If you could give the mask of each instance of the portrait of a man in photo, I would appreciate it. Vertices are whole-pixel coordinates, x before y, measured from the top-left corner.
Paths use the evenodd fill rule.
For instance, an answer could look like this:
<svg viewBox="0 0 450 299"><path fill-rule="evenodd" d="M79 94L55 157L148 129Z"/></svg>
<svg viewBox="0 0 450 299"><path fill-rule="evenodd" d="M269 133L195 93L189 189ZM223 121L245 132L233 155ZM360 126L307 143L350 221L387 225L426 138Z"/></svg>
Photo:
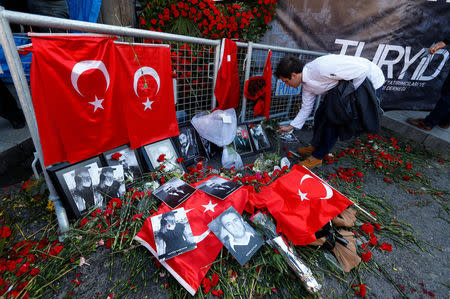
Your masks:
<svg viewBox="0 0 450 299"><path fill-rule="evenodd" d="M211 230L220 240L241 265L244 265L258 249L263 245L263 237L255 231L247 222L246 223L240 214L231 206L215 219L209 226Z"/></svg>

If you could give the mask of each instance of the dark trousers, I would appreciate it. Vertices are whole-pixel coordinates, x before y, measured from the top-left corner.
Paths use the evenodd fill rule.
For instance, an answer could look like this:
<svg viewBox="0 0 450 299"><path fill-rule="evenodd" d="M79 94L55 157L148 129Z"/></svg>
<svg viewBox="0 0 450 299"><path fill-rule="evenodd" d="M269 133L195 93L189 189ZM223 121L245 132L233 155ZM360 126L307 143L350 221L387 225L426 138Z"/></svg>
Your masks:
<svg viewBox="0 0 450 299"><path fill-rule="evenodd" d="M450 77L448 74L443 86L441 92L441 96L434 108L427 116L424 120L424 122L427 126L432 127L436 125L447 126L450 122Z"/></svg>
<svg viewBox="0 0 450 299"><path fill-rule="evenodd" d="M16 101L14 97L1 79L0 80L0 116L8 120L14 128L22 128L25 124L25 119L22 110L18 108Z"/></svg>
<svg viewBox="0 0 450 299"><path fill-rule="evenodd" d="M316 143L317 144L312 144L316 149L311 153L314 158L322 160L331 150L337 141L338 138L336 128L333 124L327 121L325 128L322 135ZM326 121L325 110L319 108L316 112L314 119L314 126L317 126L320 122ZM380 88L376 90L377 99L381 99L382 93L381 95L382 89ZM314 141L317 138L313 138ZM325 103L322 102L321 105Z"/></svg>

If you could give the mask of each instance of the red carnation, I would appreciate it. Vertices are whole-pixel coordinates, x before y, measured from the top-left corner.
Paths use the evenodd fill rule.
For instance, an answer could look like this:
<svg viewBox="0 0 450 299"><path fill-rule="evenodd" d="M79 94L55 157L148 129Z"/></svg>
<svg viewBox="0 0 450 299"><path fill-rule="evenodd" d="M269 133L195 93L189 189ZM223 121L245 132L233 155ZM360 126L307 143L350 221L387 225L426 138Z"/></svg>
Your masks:
<svg viewBox="0 0 450 299"><path fill-rule="evenodd" d="M221 290L213 290L211 293L216 296L219 297L221 297L223 295L223 291Z"/></svg>
<svg viewBox="0 0 450 299"><path fill-rule="evenodd" d="M7 226L3 226L5 227L0 228L0 238L6 238L10 236L11 235L11 231L9 227Z"/></svg>
<svg viewBox="0 0 450 299"><path fill-rule="evenodd" d="M376 236L372 236L369 242L371 245L376 245L377 243L377 237Z"/></svg>
<svg viewBox="0 0 450 299"><path fill-rule="evenodd" d="M40 271L38 268L34 268L30 271L30 275L34 276L38 274Z"/></svg>
<svg viewBox="0 0 450 299"><path fill-rule="evenodd" d="M386 251L392 251L392 245L387 243L384 243L380 245L379 248Z"/></svg>
<svg viewBox="0 0 450 299"><path fill-rule="evenodd" d="M158 158L157 161L159 162L163 162L165 158L165 154L161 154Z"/></svg>
<svg viewBox="0 0 450 299"><path fill-rule="evenodd" d="M202 281L202 283L204 294L207 294L210 290L212 286L212 281L208 278L205 277Z"/></svg>
<svg viewBox="0 0 450 299"><path fill-rule="evenodd" d="M373 234L374 230L374 229L373 225L372 225L368 223L367 223L363 225L362 224L361 228L365 233L369 235Z"/></svg>
<svg viewBox="0 0 450 299"><path fill-rule="evenodd" d="M179 159L178 157L176 161L177 163L181 163L185 160L181 157Z"/></svg>
<svg viewBox="0 0 450 299"><path fill-rule="evenodd" d="M372 256L372 252L368 252L366 253L362 252L361 255L363 261L366 262L370 261L370 260Z"/></svg>
<svg viewBox="0 0 450 299"><path fill-rule="evenodd" d="M119 158L123 155L120 153L115 153L111 156L112 160L117 160L115 161L119 160Z"/></svg>
<svg viewBox="0 0 450 299"><path fill-rule="evenodd" d="M365 297L366 295L366 288L365 284L358 285L358 284L356 285L352 285L352 287L353 287L356 294L362 296L360 297ZM360 290L357 290L358 289Z"/></svg>

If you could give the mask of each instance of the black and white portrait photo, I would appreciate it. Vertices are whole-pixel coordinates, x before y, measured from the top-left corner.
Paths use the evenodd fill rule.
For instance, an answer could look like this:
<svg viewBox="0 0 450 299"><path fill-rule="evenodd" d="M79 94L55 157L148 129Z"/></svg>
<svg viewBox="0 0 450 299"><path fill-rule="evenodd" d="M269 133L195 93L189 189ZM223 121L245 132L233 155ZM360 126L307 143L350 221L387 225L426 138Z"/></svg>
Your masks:
<svg viewBox="0 0 450 299"><path fill-rule="evenodd" d="M217 152L217 146L216 146L212 143L206 139L202 137L200 137L201 142L205 153L208 158L211 159Z"/></svg>
<svg viewBox="0 0 450 299"><path fill-rule="evenodd" d="M234 139L234 144L236 151L240 154L244 154L252 152L252 148L250 140L249 132L248 131L247 126L243 125L237 126L237 128L236 135Z"/></svg>
<svg viewBox="0 0 450 299"><path fill-rule="evenodd" d="M134 150L131 150L130 146L125 145L115 149L104 153L104 155L107 165L110 166L122 165L124 172L124 177L126 181L131 181L141 176L142 172Z"/></svg>
<svg viewBox="0 0 450 299"><path fill-rule="evenodd" d="M177 144L179 149L180 155L185 161L188 161L199 155L199 150L195 133L195 129L191 126L180 127L180 135L176 137Z"/></svg>
<svg viewBox="0 0 450 299"><path fill-rule="evenodd" d="M196 189L178 178L172 178L153 192L154 195L165 203L171 208L173 209L180 205L183 202L189 198L196 190Z"/></svg>
<svg viewBox="0 0 450 299"><path fill-rule="evenodd" d="M224 199L242 186L239 184L217 176L214 176L209 179L198 186L196 188L208 194L220 199Z"/></svg>
<svg viewBox="0 0 450 299"><path fill-rule="evenodd" d="M219 239L236 259L242 266L254 255L264 242L262 236L255 231L242 217L234 208L235 207L231 206L217 217L208 225L210 229Z"/></svg>
<svg viewBox="0 0 450 299"><path fill-rule="evenodd" d="M270 148L270 143L263 129L261 124L256 124L250 128L250 133L256 150L261 150L265 149Z"/></svg>
<svg viewBox="0 0 450 299"><path fill-rule="evenodd" d="M299 142L298 138L294 135L293 131L292 131L288 133L284 133L280 134L280 136L281 142L286 143L297 143Z"/></svg>
<svg viewBox="0 0 450 299"><path fill-rule="evenodd" d="M185 208L181 208L151 217L151 222L153 230L158 258L160 260L166 260L174 257L178 255L197 248L193 234L184 209Z"/></svg>
<svg viewBox="0 0 450 299"><path fill-rule="evenodd" d="M73 170L63 173L62 175L65 185L69 191L71 196L68 200L72 200L75 204L77 208L80 213L91 208L95 203L94 197L93 184L90 172L91 169L98 169L98 165L95 163L87 165L78 167Z"/></svg>
<svg viewBox="0 0 450 299"><path fill-rule="evenodd" d="M171 140L172 139L166 139L150 144L144 146L144 152L149 161L150 165L153 169L157 169L161 165L165 166L164 171L170 171L179 170L180 172L184 172L183 166L176 161L179 157ZM158 162L159 157L163 154L165 155L165 160L162 162Z"/></svg>
<svg viewBox="0 0 450 299"><path fill-rule="evenodd" d="M106 206L112 198L120 198L125 193L124 174L122 165L118 165L116 166L110 166L94 169L89 170L92 178L93 184L94 195L95 203L98 207Z"/></svg>

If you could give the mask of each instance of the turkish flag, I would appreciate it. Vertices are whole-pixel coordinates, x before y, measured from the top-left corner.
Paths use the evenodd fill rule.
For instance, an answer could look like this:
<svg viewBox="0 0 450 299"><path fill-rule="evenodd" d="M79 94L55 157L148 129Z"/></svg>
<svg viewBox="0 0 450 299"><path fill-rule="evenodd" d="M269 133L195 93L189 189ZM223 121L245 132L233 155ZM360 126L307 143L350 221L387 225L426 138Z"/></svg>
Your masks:
<svg viewBox="0 0 450 299"><path fill-rule="evenodd" d="M229 39L223 39L222 42L221 53L218 71L214 93L218 102L218 107L215 109L224 110L231 108L237 108L240 102L240 93L237 60L237 43Z"/></svg>
<svg viewBox="0 0 450 299"><path fill-rule="evenodd" d="M114 75L116 71L114 46L112 37L93 35L43 35L37 34L31 36L33 47L33 56L31 76L31 88L40 137L43 149L45 165L68 160L72 163L91 157L129 142L122 112L121 98L113 96L113 87L117 82Z"/></svg>
<svg viewBox="0 0 450 299"><path fill-rule="evenodd" d="M277 220L277 230L282 232L296 245L306 245L316 240L315 236L315 232L322 228L325 224L344 210L353 203L340 193L334 189L309 170L303 166L295 165L289 173L279 178L268 186L262 188L261 192L250 198L253 205L259 208L266 207L272 215Z"/></svg>
<svg viewBox="0 0 450 299"><path fill-rule="evenodd" d="M199 190L194 193L190 198L177 208L183 207L185 209L194 237L198 237L197 248L188 252L179 255L175 257L161 262L161 263L178 281L191 295L195 294L207 272L219 253L223 245L219 239L211 232L209 231L208 224L229 207L232 206L241 214L248 198L248 189L240 188L223 200L217 199ZM156 258L157 254L155 243L150 217L146 219L141 230L134 238L145 246ZM153 216L167 212L171 210L167 205L162 204L161 208ZM209 178L195 184L194 186L201 184Z"/></svg>
<svg viewBox="0 0 450 299"><path fill-rule="evenodd" d="M119 98L123 101L123 108L131 148L134 149L144 145L170 137L179 135L178 123L176 117L170 53L170 47L166 45L115 43L117 54L117 65L120 65L120 70L117 74L117 79L120 84L115 86L115 96Z"/></svg>
<svg viewBox="0 0 450 299"><path fill-rule="evenodd" d="M264 105L263 116L265 116L267 120L268 119L269 119L270 112L271 98L272 74L271 61L271 55L272 51L270 50L269 49L268 54L268 55L265 62L263 76L266 84L265 86Z"/></svg>

